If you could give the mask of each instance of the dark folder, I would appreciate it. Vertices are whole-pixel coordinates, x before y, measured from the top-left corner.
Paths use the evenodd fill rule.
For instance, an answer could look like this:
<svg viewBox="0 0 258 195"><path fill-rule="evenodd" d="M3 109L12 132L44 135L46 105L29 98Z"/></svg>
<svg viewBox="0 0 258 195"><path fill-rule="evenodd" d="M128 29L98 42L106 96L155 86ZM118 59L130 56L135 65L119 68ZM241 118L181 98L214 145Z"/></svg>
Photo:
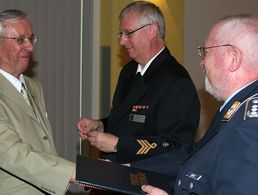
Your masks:
<svg viewBox="0 0 258 195"><path fill-rule="evenodd" d="M145 194L141 189L142 184L149 184L162 189L169 193L171 192L169 187L169 183L170 179L168 176L154 172L144 170L117 164L101 160L91 159L77 154L76 167L76 180L78 184L92 188L108 191L120 192L125 194L140 195Z"/></svg>

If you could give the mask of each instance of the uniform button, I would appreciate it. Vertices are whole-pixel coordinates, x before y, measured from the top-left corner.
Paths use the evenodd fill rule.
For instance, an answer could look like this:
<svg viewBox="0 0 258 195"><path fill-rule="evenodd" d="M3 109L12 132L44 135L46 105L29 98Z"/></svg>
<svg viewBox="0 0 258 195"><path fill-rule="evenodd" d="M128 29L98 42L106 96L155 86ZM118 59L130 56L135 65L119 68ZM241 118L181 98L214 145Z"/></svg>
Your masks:
<svg viewBox="0 0 258 195"><path fill-rule="evenodd" d="M48 139L48 136L43 136L43 139L46 140Z"/></svg>
<svg viewBox="0 0 258 195"><path fill-rule="evenodd" d="M189 186L191 190L193 187L193 183L191 182Z"/></svg>
<svg viewBox="0 0 258 195"><path fill-rule="evenodd" d="M178 180L178 186L182 185L181 184L181 180Z"/></svg>
<svg viewBox="0 0 258 195"><path fill-rule="evenodd" d="M167 147L170 146L170 143L166 142L163 142L162 145L163 147Z"/></svg>

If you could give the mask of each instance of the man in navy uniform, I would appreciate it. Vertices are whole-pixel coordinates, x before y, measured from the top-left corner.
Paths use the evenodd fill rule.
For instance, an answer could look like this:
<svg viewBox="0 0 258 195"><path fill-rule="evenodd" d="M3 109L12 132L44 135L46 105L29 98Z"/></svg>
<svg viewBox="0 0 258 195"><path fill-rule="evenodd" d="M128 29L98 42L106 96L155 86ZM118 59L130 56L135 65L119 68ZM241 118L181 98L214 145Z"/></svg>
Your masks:
<svg viewBox="0 0 258 195"><path fill-rule="evenodd" d="M102 158L108 159L120 163L131 162L164 153L188 143L193 143L195 134L199 121L199 116L200 108L198 96L192 80L186 70L171 55L168 49L164 44L165 30L164 16L159 8L150 2L138 1L125 6L120 15L120 30L119 35L120 41L120 45L124 47L132 59L129 63L125 65L120 74L113 100L112 109L108 117L101 120L95 120L87 118L81 119L77 125L80 135L92 145L104 152ZM137 71L140 79L135 79Z"/></svg>
<svg viewBox="0 0 258 195"><path fill-rule="evenodd" d="M174 195L196 194L205 195L257 195L258 191L258 126L258 16L247 14L242 14L222 18L216 23L210 31L204 46L198 49L200 55L202 59L201 64L203 66L205 74L205 89L218 99L225 101L216 114L210 128L204 137L191 149L180 170L174 186ZM131 166L154 168L156 167L155 163L160 161L159 168L163 161L163 171L172 169L176 157L172 152L165 155L151 158L147 161L143 161L133 164ZM143 190L151 195L165 195L166 193L160 189L149 186L143 186Z"/></svg>

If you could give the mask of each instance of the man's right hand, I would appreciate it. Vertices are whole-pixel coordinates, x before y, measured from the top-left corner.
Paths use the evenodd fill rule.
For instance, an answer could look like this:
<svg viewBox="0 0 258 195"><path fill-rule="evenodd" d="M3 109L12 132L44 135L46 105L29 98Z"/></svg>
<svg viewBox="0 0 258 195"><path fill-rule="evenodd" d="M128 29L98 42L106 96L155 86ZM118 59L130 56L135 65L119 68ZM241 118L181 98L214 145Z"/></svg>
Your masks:
<svg viewBox="0 0 258 195"><path fill-rule="evenodd" d="M147 195L168 195L168 193L159 188L149 185L144 185L143 184L142 189Z"/></svg>
<svg viewBox="0 0 258 195"><path fill-rule="evenodd" d="M89 139L87 135L89 131L95 130L103 132L104 131L104 127L102 121L101 121L87 118L83 118L78 121L76 127L77 125L78 133L79 133L81 138L85 140Z"/></svg>

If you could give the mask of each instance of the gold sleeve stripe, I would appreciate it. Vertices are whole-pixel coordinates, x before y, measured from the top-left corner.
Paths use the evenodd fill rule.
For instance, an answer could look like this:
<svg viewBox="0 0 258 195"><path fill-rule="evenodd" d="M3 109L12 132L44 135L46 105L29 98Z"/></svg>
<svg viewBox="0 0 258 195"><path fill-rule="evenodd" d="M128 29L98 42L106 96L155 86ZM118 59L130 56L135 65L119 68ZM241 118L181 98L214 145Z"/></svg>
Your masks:
<svg viewBox="0 0 258 195"><path fill-rule="evenodd" d="M157 147L157 144L155 143L150 144L147 140L141 140L137 139L137 141L141 146L142 147L138 150L136 154L147 154L151 148L152 149L153 149Z"/></svg>

